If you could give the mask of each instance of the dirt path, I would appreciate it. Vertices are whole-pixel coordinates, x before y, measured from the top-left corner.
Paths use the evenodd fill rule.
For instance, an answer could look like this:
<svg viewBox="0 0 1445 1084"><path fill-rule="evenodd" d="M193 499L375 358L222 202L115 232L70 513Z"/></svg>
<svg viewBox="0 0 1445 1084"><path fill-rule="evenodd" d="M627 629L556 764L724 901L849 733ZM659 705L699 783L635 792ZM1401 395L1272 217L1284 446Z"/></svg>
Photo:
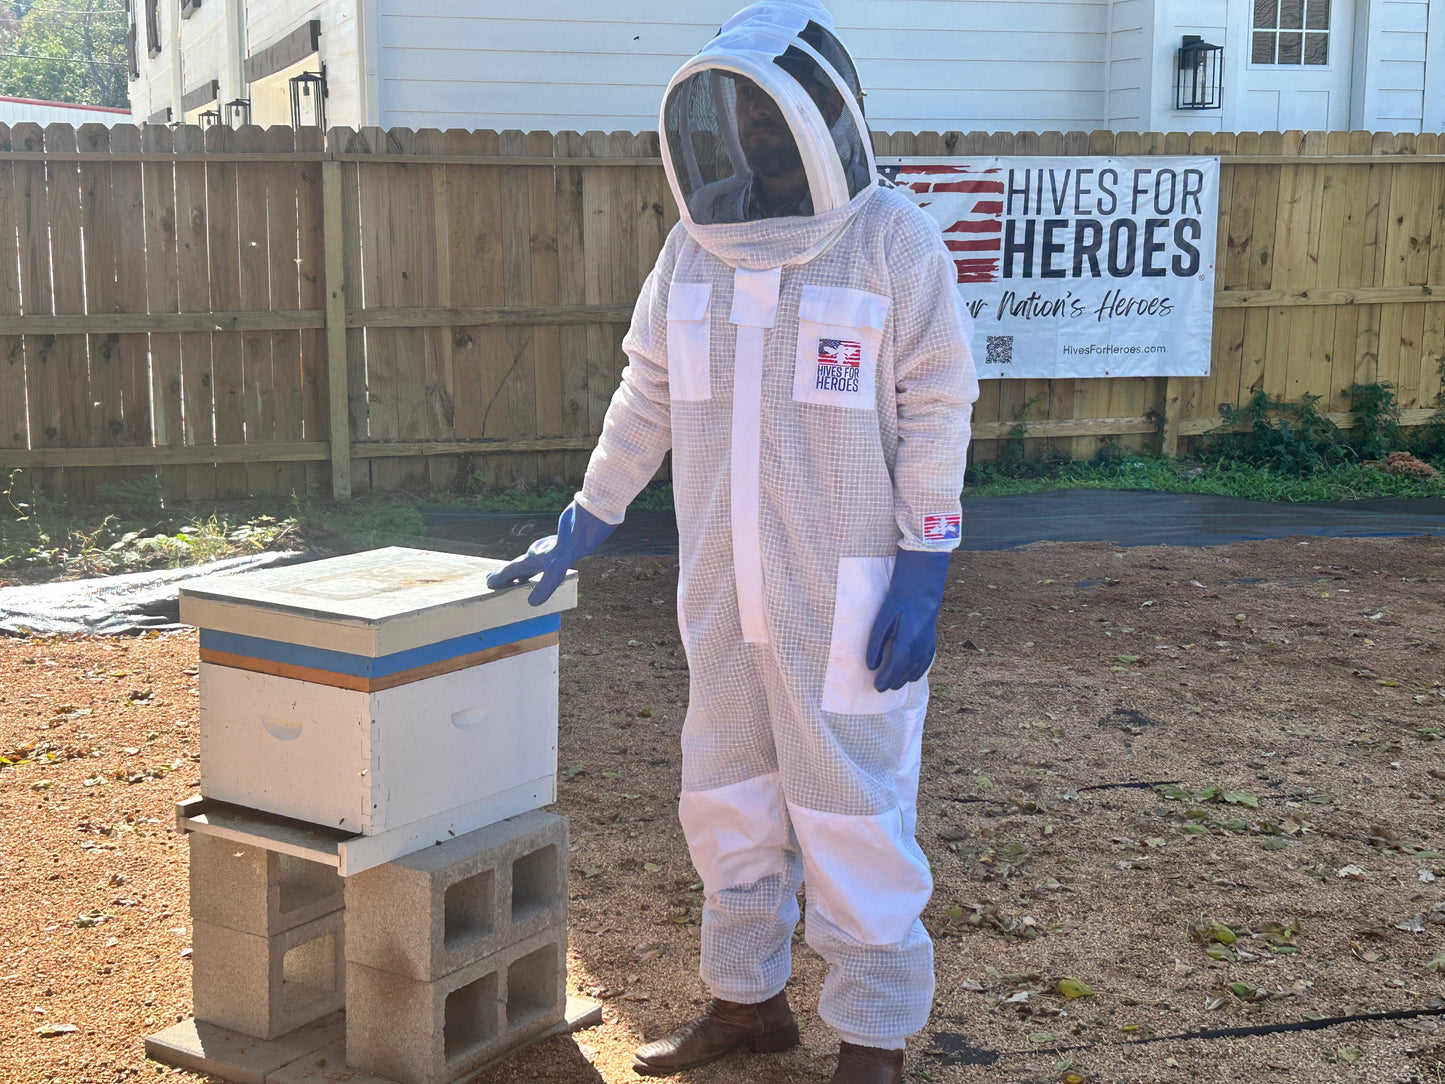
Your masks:
<svg viewBox="0 0 1445 1084"><path fill-rule="evenodd" d="M937 1009L910 1056L911 1081L1421 1081L1445 1081L1445 1017L1425 1016L1237 1038L1174 1040L1181 1033L1442 1006L1445 976L1445 912L1445 547L1437 540L1288 540L1202 549L1051 545L956 558L926 739L919 836L934 865L937 890L924 918L937 936ZM169 811L198 781L193 633L151 639L0 641L0 757L43 742L0 776L0 1080L109 1083L157 1076L141 1055L142 1038L189 1012L185 854ZM705 997L696 975L699 893L674 816L687 677L674 622L675 561L634 558L596 561L583 572L582 605L563 621L561 809L572 821L571 982L607 1002L604 1026L528 1051L486 1079L501 1082L631 1081L630 1049L692 1013ZM804 1047L779 1059L737 1058L687 1075L693 1083L826 1080L835 1042L813 1013L822 967L800 941L791 991L804 1020ZM1059 997L1061 979L1085 983L1091 996ZM75 1025L76 1032L41 1038L44 1024Z"/></svg>

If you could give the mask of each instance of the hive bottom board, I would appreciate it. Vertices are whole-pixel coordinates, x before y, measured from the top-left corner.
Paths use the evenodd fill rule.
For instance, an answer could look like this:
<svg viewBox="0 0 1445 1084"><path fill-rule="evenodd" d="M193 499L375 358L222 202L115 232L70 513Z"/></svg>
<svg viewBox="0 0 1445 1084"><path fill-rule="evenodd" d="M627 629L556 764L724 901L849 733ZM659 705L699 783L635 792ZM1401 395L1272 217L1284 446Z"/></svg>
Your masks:
<svg viewBox="0 0 1445 1084"><path fill-rule="evenodd" d="M328 1084L335 1081L344 1065L345 1037L345 1012L336 1013L269 1042L189 1019L145 1039L146 1056L164 1064L207 1074L235 1084ZM530 1046L552 1036L595 1026L602 1022L602 1004L588 999L568 996L564 1020L526 1045ZM348 1070L343 1075L348 1084L394 1084L388 1080ZM470 1070L461 1080L471 1080L484 1070L526 1047L511 1048L494 1061Z"/></svg>

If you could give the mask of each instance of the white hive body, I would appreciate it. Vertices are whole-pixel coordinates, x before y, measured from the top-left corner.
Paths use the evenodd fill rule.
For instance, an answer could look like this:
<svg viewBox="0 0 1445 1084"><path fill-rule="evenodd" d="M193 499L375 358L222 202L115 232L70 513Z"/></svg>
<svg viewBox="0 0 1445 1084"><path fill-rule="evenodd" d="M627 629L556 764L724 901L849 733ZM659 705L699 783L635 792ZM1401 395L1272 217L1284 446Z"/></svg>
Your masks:
<svg viewBox="0 0 1445 1084"><path fill-rule="evenodd" d="M201 788L203 797L364 836L405 833L409 826L420 836L476 827L555 801L559 611L576 605L575 573L542 608L528 606L526 587L492 592L484 579L504 562L428 551L390 548L222 579L182 591L182 619L201 628Z"/></svg>

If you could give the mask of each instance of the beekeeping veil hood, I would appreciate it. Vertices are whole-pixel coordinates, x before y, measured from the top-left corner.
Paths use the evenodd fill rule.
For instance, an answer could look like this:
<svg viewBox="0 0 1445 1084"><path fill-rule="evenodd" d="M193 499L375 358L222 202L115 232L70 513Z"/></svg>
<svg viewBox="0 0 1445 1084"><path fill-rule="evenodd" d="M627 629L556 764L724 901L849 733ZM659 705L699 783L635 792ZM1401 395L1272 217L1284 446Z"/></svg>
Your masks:
<svg viewBox="0 0 1445 1084"><path fill-rule="evenodd" d="M817 0L762 0L737 12L706 47L677 71L667 88L660 119L664 165L686 229L709 252L733 266L755 270L808 261L831 244L876 188L876 172L856 68L834 32L831 14ZM766 178L805 175L807 188L795 198L769 203Z"/></svg>

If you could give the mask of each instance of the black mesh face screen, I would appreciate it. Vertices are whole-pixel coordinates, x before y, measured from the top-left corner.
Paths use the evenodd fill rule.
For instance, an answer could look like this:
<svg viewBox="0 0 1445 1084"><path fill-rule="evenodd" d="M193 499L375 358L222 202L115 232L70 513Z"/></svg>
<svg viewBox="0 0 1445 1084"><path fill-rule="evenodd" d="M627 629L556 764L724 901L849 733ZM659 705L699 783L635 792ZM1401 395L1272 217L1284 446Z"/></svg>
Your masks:
<svg viewBox="0 0 1445 1084"><path fill-rule="evenodd" d="M724 31L670 91L663 109L664 145L680 198L695 225L722 224L796 215L811 216L819 209L841 206L875 183L869 164L867 128L860 126L861 94L855 67L837 38L818 22L811 22L791 39L787 31L760 39L771 43L759 48L757 36L742 38L735 57L728 52L734 31ZM776 48L769 65L762 58ZM704 67L703 55L716 66ZM825 60L821 65L809 49Z"/></svg>

